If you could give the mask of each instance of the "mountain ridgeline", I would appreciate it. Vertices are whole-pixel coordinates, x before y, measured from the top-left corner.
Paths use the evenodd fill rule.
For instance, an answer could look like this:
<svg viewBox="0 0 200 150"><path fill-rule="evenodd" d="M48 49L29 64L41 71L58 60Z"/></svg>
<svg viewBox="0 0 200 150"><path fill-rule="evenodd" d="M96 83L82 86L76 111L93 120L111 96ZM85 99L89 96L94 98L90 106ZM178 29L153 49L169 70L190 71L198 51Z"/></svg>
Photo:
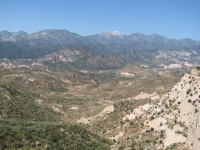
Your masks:
<svg viewBox="0 0 200 150"><path fill-rule="evenodd" d="M100 34L96 34L88 36L82 36L78 34L69 32L70 31L64 30L59 30L54 29L50 30L45 30L30 34L27 33L23 31L16 32L12 33L7 31L1 31L0 34L0 41L11 41L23 44L39 45L60 44L73 44L77 43L82 44L130 44L138 45L136 46L141 49L146 49L146 46L151 47L150 49L154 49L158 48L163 49L176 49L189 47L198 46L200 45L200 41L195 41L191 39L184 39L178 40L172 39L168 39L162 36L155 34L149 35L149 36L138 33L128 35L128 36L121 33L117 31L111 32L105 32Z"/></svg>
<svg viewBox="0 0 200 150"><path fill-rule="evenodd" d="M168 39L162 36L155 34L147 36L139 33L131 34L127 36L117 31L113 32L105 32L100 34L96 34L88 36L84 36L64 30L51 29L53 30L45 30L30 34L23 31L16 32L0 31L0 55L1 63L8 63L4 59L9 59L11 64L20 64L16 63L19 59L23 62L27 62L27 59L31 59L32 63L40 62L44 65L50 62L55 64L59 64L59 66L69 66L64 68L104 69L114 69L123 67L128 63L135 63L146 64L153 66L160 64L168 65L179 63L183 65L188 63L197 65L200 64L200 42L190 39L183 39L179 40L173 39ZM19 65L28 65L22 63ZM50 56L53 61L50 61ZM77 53L74 51L80 51Z"/></svg>

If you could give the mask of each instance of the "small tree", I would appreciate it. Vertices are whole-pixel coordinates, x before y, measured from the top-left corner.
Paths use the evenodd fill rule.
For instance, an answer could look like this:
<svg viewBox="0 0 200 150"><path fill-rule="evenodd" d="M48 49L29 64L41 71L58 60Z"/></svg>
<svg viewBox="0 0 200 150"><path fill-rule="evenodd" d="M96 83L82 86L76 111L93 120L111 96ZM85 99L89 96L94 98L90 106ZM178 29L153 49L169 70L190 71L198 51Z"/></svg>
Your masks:
<svg viewBox="0 0 200 150"><path fill-rule="evenodd" d="M197 66L196 69L199 70L200 70L200 66Z"/></svg>

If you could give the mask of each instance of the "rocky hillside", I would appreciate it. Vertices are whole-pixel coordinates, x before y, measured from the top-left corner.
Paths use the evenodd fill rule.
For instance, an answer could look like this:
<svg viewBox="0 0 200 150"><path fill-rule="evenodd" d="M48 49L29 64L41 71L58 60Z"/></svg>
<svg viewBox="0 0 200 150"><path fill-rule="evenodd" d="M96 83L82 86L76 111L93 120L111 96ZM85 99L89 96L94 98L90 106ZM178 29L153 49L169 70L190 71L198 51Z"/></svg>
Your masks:
<svg viewBox="0 0 200 150"><path fill-rule="evenodd" d="M182 139L185 143L189 145L191 144L192 149L197 150L199 149L200 145L200 122L199 118L200 114L200 72L199 68L195 68L190 74L185 74L179 83L175 85L171 91L168 95L168 99L171 100L175 100L174 104L172 104L172 106L176 106L177 104L178 111L174 110L172 114L175 118L176 120L182 128L179 128L178 132L181 134L184 133L181 131L186 130L187 137ZM181 138L180 137L179 142L181 142ZM170 138L171 138L169 134L168 136Z"/></svg>
<svg viewBox="0 0 200 150"><path fill-rule="evenodd" d="M194 68L190 74L186 74L182 77L181 81L176 84L171 90L168 94L160 96L159 101L153 100L157 98L152 98L150 105L145 105L149 108L145 108L147 112L150 112L151 119L146 121L144 125L147 125L149 129L153 129L158 132L164 131L165 134L161 148L173 147L175 143L176 144L182 143L182 146L177 147L184 147L188 149L198 150L200 146L200 124L199 120L200 112L200 70ZM141 106L142 110L144 106Z"/></svg>
<svg viewBox="0 0 200 150"><path fill-rule="evenodd" d="M0 44L0 67L11 67L26 66L30 67L37 66L38 63L42 68L49 68L49 70L55 70L55 68L59 68L57 70L64 70L76 68L83 69L113 69L120 68L124 67L127 63L133 63L141 66L168 69L174 69L185 68L190 69L195 66L200 64L200 49L192 49L170 50L135 50L134 48L127 45L87 45L87 47L74 44L70 45L59 45L37 46L33 46L25 44L21 44L12 42L4 42ZM105 53L107 55L101 55ZM49 67L45 66L48 65Z"/></svg>
<svg viewBox="0 0 200 150"><path fill-rule="evenodd" d="M71 45L70 44L62 45L48 45L42 46L26 44L21 44L14 42L6 41L8 42L0 42L0 58L6 58L11 60L18 59L36 59L44 56L57 51L69 48L79 47L80 48L81 46L75 44Z"/></svg>
<svg viewBox="0 0 200 150"><path fill-rule="evenodd" d="M39 59L38 60L38 61L43 63L44 64L48 63L49 68L51 71L51 64L53 65L54 63L57 67L60 66L56 64L62 63L61 64L62 66L66 66L66 63L72 66L72 68L85 69L113 69L120 68L124 66L126 62L124 59L114 56L104 56L96 54L93 52L85 48L78 48L76 49L69 49L63 50L47 55L46 56Z"/></svg>
<svg viewBox="0 0 200 150"><path fill-rule="evenodd" d="M115 56L111 55L109 56L105 56L98 54L87 48L81 46L77 46L73 45L73 46L68 45L48 46L38 47L34 47L30 46L26 47L25 45L18 45L14 43L7 43L10 47L7 52L4 43L0 49L3 58L11 58L9 59L0 59L0 66L3 67L17 67L24 66L32 68L40 68L55 71L63 71L75 69L113 69L122 68L126 63L126 61L122 58Z"/></svg>
<svg viewBox="0 0 200 150"><path fill-rule="evenodd" d="M170 92L166 94L146 93L142 92L130 100L124 100L117 102L109 102L105 108L97 114L93 116L86 117L81 117L76 123L83 124L89 124L92 131L105 136L113 140L115 143L112 147L113 150L118 148L135 149L169 149L198 150L200 146L200 123L199 119L200 113L200 73L199 66L190 73L186 73L176 85L174 85Z"/></svg>

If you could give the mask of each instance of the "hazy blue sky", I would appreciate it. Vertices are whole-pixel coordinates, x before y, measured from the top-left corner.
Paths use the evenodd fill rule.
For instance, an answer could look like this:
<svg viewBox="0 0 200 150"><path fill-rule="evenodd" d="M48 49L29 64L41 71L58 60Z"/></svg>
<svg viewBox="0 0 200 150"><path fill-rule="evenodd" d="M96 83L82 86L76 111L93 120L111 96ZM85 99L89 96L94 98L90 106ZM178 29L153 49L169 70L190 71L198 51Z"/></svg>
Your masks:
<svg viewBox="0 0 200 150"><path fill-rule="evenodd" d="M200 0L0 0L0 31L5 30L14 32L22 30L31 33L45 29L63 29L83 35L89 35L97 33L101 33L107 31L119 31L127 35L137 32L149 35L155 33L166 37L179 39L184 38L191 38L196 40L200 40Z"/></svg>

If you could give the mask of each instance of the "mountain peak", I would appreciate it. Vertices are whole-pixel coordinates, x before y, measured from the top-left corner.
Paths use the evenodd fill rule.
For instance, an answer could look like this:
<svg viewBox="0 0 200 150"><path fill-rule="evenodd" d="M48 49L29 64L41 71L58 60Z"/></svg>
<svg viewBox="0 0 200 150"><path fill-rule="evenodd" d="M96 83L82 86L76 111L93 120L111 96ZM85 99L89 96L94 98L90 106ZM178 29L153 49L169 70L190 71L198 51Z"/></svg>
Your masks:
<svg viewBox="0 0 200 150"><path fill-rule="evenodd" d="M111 34L116 35L122 35L124 34L118 31L113 31L115 32L110 32Z"/></svg>
<svg viewBox="0 0 200 150"><path fill-rule="evenodd" d="M21 30L21 31L16 32L13 34L18 35L28 35L26 32Z"/></svg>
<svg viewBox="0 0 200 150"><path fill-rule="evenodd" d="M122 38L123 40L124 36L127 36L122 33L118 31L112 31L114 32L107 31L109 32L104 32L100 34L102 36L108 39L112 38L113 37L120 37L121 40Z"/></svg>
<svg viewBox="0 0 200 150"><path fill-rule="evenodd" d="M108 32L104 32L100 34L107 34L121 36L119 35L124 35L124 34L118 31L112 31L114 32L106 31Z"/></svg>
<svg viewBox="0 0 200 150"><path fill-rule="evenodd" d="M12 35L12 33L6 30L4 30L0 32L0 35L3 39L3 37L6 38L7 38Z"/></svg>

